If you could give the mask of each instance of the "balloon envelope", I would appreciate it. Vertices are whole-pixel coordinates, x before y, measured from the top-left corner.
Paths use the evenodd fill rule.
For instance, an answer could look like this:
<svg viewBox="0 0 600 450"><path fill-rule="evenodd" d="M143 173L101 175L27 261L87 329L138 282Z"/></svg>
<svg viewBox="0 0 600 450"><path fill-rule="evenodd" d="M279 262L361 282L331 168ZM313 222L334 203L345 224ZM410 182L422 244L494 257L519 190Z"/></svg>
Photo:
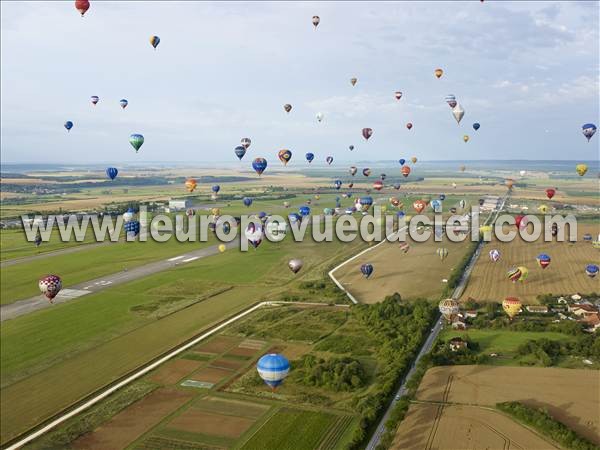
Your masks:
<svg viewBox="0 0 600 450"><path fill-rule="evenodd" d="M452 113L454 117L458 124L459 124L462 119L464 116L465 112L461 105L459 104L458 104L452 109Z"/></svg>
<svg viewBox="0 0 600 450"><path fill-rule="evenodd" d="M314 154L309 152L310 153L306 153L305 157L308 162L311 163L314 159L315 155Z"/></svg>
<svg viewBox="0 0 600 450"><path fill-rule="evenodd" d="M521 302L518 298L514 297L508 297L503 300L502 305L503 309L511 320L520 312L522 306Z"/></svg>
<svg viewBox="0 0 600 450"><path fill-rule="evenodd" d="M118 169L113 167L110 167L106 169L106 175L112 180L113 180L117 177L118 173Z"/></svg>
<svg viewBox="0 0 600 450"><path fill-rule="evenodd" d="M124 109L126 108L128 104L128 100L124 99L121 99L119 102L119 103L123 110Z"/></svg>
<svg viewBox="0 0 600 450"><path fill-rule="evenodd" d="M262 174L267 167L268 164L266 159L262 158L255 158L252 163L252 167L259 176Z"/></svg>
<svg viewBox="0 0 600 450"><path fill-rule="evenodd" d="M363 136L365 140L367 140L372 136L373 132L374 131L370 128L363 128L362 131L362 136Z"/></svg>
<svg viewBox="0 0 600 450"><path fill-rule="evenodd" d="M292 259L288 262L288 266L293 273L295 274L299 271L300 271L303 266L303 261L300 259Z"/></svg>
<svg viewBox="0 0 600 450"><path fill-rule="evenodd" d="M137 153L143 144L145 139L143 135L139 134L131 134L129 140L130 144L132 145L136 152Z"/></svg>
<svg viewBox="0 0 600 450"><path fill-rule="evenodd" d="M372 264L368 263L361 265L360 270L363 275L368 279L372 274L374 269Z"/></svg>
<svg viewBox="0 0 600 450"><path fill-rule="evenodd" d="M39 279L38 286L42 294L52 303L57 294L59 293L62 288L62 280L58 275L54 275L50 274Z"/></svg>
<svg viewBox="0 0 600 450"><path fill-rule="evenodd" d="M257 363L257 371L259 375L267 385L274 389L279 386L288 375L290 368L289 362L283 355L272 353L262 356Z"/></svg>
<svg viewBox="0 0 600 450"><path fill-rule="evenodd" d="M592 123L587 123L582 126L582 132L589 142L595 133L597 129L596 125Z"/></svg>
<svg viewBox="0 0 600 450"><path fill-rule="evenodd" d="M151 36L150 38L150 42L154 49L156 49L160 42L160 38L157 36Z"/></svg>

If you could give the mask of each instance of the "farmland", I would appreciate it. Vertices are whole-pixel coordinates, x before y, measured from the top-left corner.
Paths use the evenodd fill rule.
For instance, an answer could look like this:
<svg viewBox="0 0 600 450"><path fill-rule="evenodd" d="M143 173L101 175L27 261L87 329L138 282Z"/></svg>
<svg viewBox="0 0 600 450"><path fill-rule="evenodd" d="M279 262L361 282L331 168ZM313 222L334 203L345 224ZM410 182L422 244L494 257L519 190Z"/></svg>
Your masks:
<svg viewBox="0 0 600 450"><path fill-rule="evenodd" d="M2 437L28 426L124 374L236 311L267 298L277 298L283 291L301 294L303 290L298 287L302 280L321 279L327 265L346 254L351 254L355 247L334 242L321 244L307 241L301 243L262 244L259 250L242 254L233 250L146 278L44 310L4 323L1 330L2 344ZM302 257L307 263L307 270L296 277L287 269L282 271L291 254ZM111 361L99 368L97 361ZM17 404L15 408L3 408L9 404ZM320 300L328 301L324 294Z"/></svg>
<svg viewBox="0 0 600 450"><path fill-rule="evenodd" d="M458 243L450 242L444 235L444 241L435 243L432 239L422 243L414 243L411 239L406 239L410 246L409 252L405 253L401 250L398 242L387 242L362 255L349 264L338 269L333 275L361 302L370 303L378 302L387 295L397 292L404 298L413 298L420 297L438 299L446 286L443 280L451 277L454 268L464 257L469 247L469 239ZM363 275L355 269L363 263L371 263L374 268L373 274L368 280L364 280ZM442 261L436 252L438 248L448 248L448 257Z"/></svg>
<svg viewBox="0 0 600 450"><path fill-rule="evenodd" d="M546 443L527 429L513 422L493 409L496 403L507 401L518 401L530 406L546 408L553 417L596 444L600 443L600 423L597 413L597 400L600 393L600 382L597 371L570 369L478 366L440 366L428 370L419 387L416 396L417 403L412 404L406 417L397 431L393 448L404 448L408 445L429 448L453 449L461 436L466 436L468 448L481 448L483 442L489 446L506 448L503 444L505 438L524 448L552 448L550 443Z"/></svg>
<svg viewBox="0 0 600 450"><path fill-rule="evenodd" d="M479 301L492 301L501 302L505 297L514 296L520 298L524 304L537 304L536 296L549 293L558 294L590 293L600 291L600 278L590 278L586 276L585 269L586 265L598 261L599 252L590 243L582 240L584 233L590 233L595 237L600 231L600 225L582 222L578 224L578 241L573 244L566 242L545 242L541 239L537 241L529 243L519 239L506 243L494 239L483 247L482 256L477 262L461 299L473 298ZM529 270L529 278L524 282L511 283L507 278L506 273L511 266L526 266ZM536 256L541 253L548 253L553 260L545 270L536 264ZM501 254L500 260L496 262L491 261L487 254L492 249L498 249Z"/></svg>

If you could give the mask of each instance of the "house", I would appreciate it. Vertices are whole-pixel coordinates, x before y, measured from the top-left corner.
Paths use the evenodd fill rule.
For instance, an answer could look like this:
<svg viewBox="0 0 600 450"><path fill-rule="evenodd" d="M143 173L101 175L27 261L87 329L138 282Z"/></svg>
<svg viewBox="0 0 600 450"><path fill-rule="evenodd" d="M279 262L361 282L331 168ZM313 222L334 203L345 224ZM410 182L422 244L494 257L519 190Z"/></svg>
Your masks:
<svg viewBox="0 0 600 450"><path fill-rule="evenodd" d="M168 208L170 211L185 210L191 206L191 201L187 199L173 199L169 200Z"/></svg>
<svg viewBox="0 0 600 450"><path fill-rule="evenodd" d="M589 332L596 332L599 328L600 330L600 317L599 313L596 312L595 314L591 314L584 316L585 317L579 321L584 324Z"/></svg>
<svg viewBox="0 0 600 450"><path fill-rule="evenodd" d="M465 330L466 328L466 323L460 320L455 320L452 324L452 329L457 330Z"/></svg>
<svg viewBox="0 0 600 450"><path fill-rule="evenodd" d="M476 310L470 310L465 312L465 317L468 318L476 318L478 313L477 312Z"/></svg>
<svg viewBox="0 0 600 450"><path fill-rule="evenodd" d="M590 315L598 314L598 308L588 304L582 304L578 303L569 306L569 311L575 315L580 317L584 317Z"/></svg>
<svg viewBox="0 0 600 450"><path fill-rule="evenodd" d="M456 338L452 338L449 342L449 346L452 351L457 351L464 348L468 348L467 342L460 337L454 337Z"/></svg>
<svg viewBox="0 0 600 450"><path fill-rule="evenodd" d="M543 305L528 305L527 307L526 305L526 310L531 313L548 313L548 307Z"/></svg>

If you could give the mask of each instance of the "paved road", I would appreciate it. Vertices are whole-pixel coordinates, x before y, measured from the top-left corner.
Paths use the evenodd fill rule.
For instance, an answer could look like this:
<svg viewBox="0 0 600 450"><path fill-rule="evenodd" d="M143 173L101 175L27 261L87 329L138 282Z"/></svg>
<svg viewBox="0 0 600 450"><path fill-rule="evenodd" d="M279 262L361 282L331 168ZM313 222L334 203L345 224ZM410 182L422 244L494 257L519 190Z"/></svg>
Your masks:
<svg viewBox="0 0 600 450"><path fill-rule="evenodd" d="M73 285L63 289L54 300L54 304L64 303L87 294L98 292L110 287L135 280L144 277L209 256L219 253L218 245L215 245L163 260L154 262L127 270L123 270L119 272L92 280ZM53 306L42 295L22 300L0 307L0 321L9 320L35 311ZM240 244L237 240L226 244L227 248L232 248Z"/></svg>
<svg viewBox="0 0 600 450"><path fill-rule="evenodd" d="M403 380L401 385L377 427L365 449L368 450L374 450L379 444L383 435L386 431L385 424L388 420L399 398L407 393L406 382L411 378L415 371L417 365L423 356L429 352L443 327L442 325L443 321L439 320L431 330L409 371ZM481 253L483 242L480 242L467 265L459 282L453 293L452 298L459 298L461 295L472 272L474 266ZM484 225L495 222L500 211L503 209L509 194L507 194L500 205L495 212L490 213Z"/></svg>

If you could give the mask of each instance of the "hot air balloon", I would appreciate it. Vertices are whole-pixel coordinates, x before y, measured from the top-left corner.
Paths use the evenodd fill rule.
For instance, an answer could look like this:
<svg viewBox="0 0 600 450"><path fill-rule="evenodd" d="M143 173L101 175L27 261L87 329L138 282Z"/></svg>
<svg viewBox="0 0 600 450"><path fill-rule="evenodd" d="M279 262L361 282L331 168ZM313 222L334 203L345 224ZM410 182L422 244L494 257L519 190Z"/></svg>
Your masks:
<svg viewBox="0 0 600 450"><path fill-rule="evenodd" d="M188 208L186 211L186 216L190 217L194 216L195 212L196 211L192 208Z"/></svg>
<svg viewBox="0 0 600 450"><path fill-rule="evenodd" d="M278 152L278 157L280 160L284 165L285 166L290 161L292 156L292 152L287 149L283 149Z"/></svg>
<svg viewBox="0 0 600 450"><path fill-rule="evenodd" d="M582 126L582 132L589 142L595 133L597 129L596 125L591 123L587 123Z"/></svg>
<svg viewBox="0 0 600 450"><path fill-rule="evenodd" d="M557 191L553 188L548 188L545 190L546 196L549 198L547 199L552 199L554 196L556 192Z"/></svg>
<svg viewBox="0 0 600 450"><path fill-rule="evenodd" d="M124 99L121 99L119 102L120 105L122 109L125 109L128 105L128 100Z"/></svg>
<svg viewBox="0 0 600 450"><path fill-rule="evenodd" d="M368 211L368 210L373 204L373 198L369 196L364 196L357 200L355 204L357 210L362 211Z"/></svg>
<svg viewBox="0 0 600 450"><path fill-rule="evenodd" d="M519 174L520 174L521 177L524 177L525 176L527 172L524 170L520 170Z"/></svg>
<svg viewBox="0 0 600 450"><path fill-rule="evenodd" d="M391 197L389 200L389 201L393 206L398 207L400 204L401 203L399 199L395 197Z"/></svg>
<svg viewBox="0 0 600 450"><path fill-rule="evenodd" d="M160 42L160 38L157 36L151 36L149 40L154 49L156 49Z"/></svg>
<svg viewBox="0 0 600 450"><path fill-rule="evenodd" d="M519 267L514 267L510 268L507 274L508 279L514 283L518 281L523 282L527 279L528 273L529 273L527 268L522 266L517 266Z"/></svg>
<svg viewBox="0 0 600 450"><path fill-rule="evenodd" d="M451 214L456 214L457 210L455 207L451 207L449 210Z"/></svg>
<svg viewBox="0 0 600 450"><path fill-rule="evenodd" d="M252 167L259 176L262 174L267 167L267 160L259 157L260 158L255 158L252 163Z"/></svg>
<svg viewBox="0 0 600 450"><path fill-rule="evenodd" d="M369 279L372 274L374 269L372 264L366 263L367 264L362 264L360 268L361 273L363 274L365 278Z"/></svg>
<svg viewBox="0 0 600 450"><path fill-rule="evenodd" d="M98 103L99 99L99 97L95 95L93 96L91 96L91 102L94 106L95 105Z"/></svg>
<svg viewBox="0 0 600 450"><path fill-rule="evenodd" d="M349 148L350 151L353 151L355 147L353 146L355 145L350 145Z"/></svg>
<svg viewBox="0 0 600 450"><path fill-rule="evenodd" d="M518 215L516 216L515 217L515 226L520 229L523 229L527 227L528 221L525 215Z"/></svg>
<svg viewBox="0 0 600 450"><path fill-rule="evenodd" d="M312 23L315 28L319 25L320 21L320 17L315 15L315 16L312 17Z"/></svg>
<svg viewBox="0 0 600 450"><path fill-rule="evenodd" d="M450 323L454 320L459 312L459 305L457 301L450 298L440 301L439 306L439 310L445 319Z"/></svg>
<svg viewBox="0 0 600 450"><path fill-rule="evenodd" d="M311 211L310 207L306 206L301 206L299 209L299 214L303 217L309 216Z"/></svg>
<svg viewBox="0 0 600 450"><path fill-rule="evenodd" d="M213 185L211 188L211 189L216 195L220 190L220 185Z"/></svg>
<svg viewBox="0 0 600 450"><path fill-rule="evenodd" d="M480 128L480 124L476 122L477 123L473 123L473 126L472 124L474 130L476 131Z"/></svg>
<svg viewBox="0 0 600 450"><path fill-rule="evenodd" d="M599 271L599 267L597 265L593 264L588 264L586 267L586 275L591 278L593 278L597 275Z"/></svg>
<svg viewBox="0 0 600 450"><path fill-rule="evenodd" d="M39 247L43 241L40 233L38 229L38 231L37 234L36 234L34 242L36 247Z"/></svg>
<svg viewBox="0 0 600 450"><path fill-rule="evenodd" d="M62 288L62 282L61 278L57 275L50 274L39 279L38 285L41 292L52 304L54 299Z"/></svg>
<svg viewBox="0 0 600 450"><path fill-rule="evenodd" d="M340 189L342 185L342 181L340 180L335 180L334 184L335 188L335 189L339 190Z"/></svg>
<svg viewBox="0 0 600 450"><path fill-rule="evenodd" d="M362 131L362 136L363 136L365 140L367 140L372 136L373 132L374 131L370 128L363 128Z"/></svg>
<svg viewBox="0 0 600 450"><path fill-rule="evenodd" d="M437 68L434 72L435 75L437 79L441 78L444 72L443 71L441 68Z"/></svg>
<svg viewBox="0 0 600 450"><path fill-rule="evenodd" d="M130 144L132 145L136 152L137 153L143 144L144 142L144 136L140 134L131 134L129 140Z"/></svg>
<svg viewBox="0 0 600 450"><path fill-rule="evenodd" d="M408 166L404 166L401 168L401 172L404 177L408 177L411 171L410 167Z"/></svg>
<svg viewBox="0 0 600 450"><path fill-rule="evenodd" d="M86 12L89 8L91 3L87 0L76 0L75 2L75 6L76 10L81 14L82 18Z"/></svg>
<svg viewBox="0 0 600 450"><path fill-rule="evenodd" d="M446 96L445 100L448 105L452 108L454 108L457 104L457 102L455 96L451 94L450 94Z"/></svg>
<svg viewBox="0 0 600 450"><path fill-rule="evenodd" d="M324 118L324 114L320 112L319 111L316 115L316 118L318 122L322 122L323 118Z"/></svg>
<svg viewBox="0 0 600 450"><path fill-rule="evenodd" d="M357 173L357 167L353 166L352 165L349 169L349 173L353 176Z"/></svg>
<svg viewBox="0 0 600 450"><path fill-rule="evenodd" d="M459 168L460 171L463 172L466 170L466 166L465 165L461 165Z"/></svg>
<svg viewBox="0 0 600 450"><path fill-rule="evenodd" d="M373 188L379 191L384 187L383 182L378 180L373 183Z"/></svg>
<svg viewBox="0 0 600 450"><path fill-rule="evenodd" d="M466 205L466 201L463 199L462 198L459 202L460 209L461 207L463 210Z"/></svg>
<svg viewBox="0 0 600 450"><path fill-rule="evenodd" d="M434 199L434 200L431 201L430 204L431 207L434 212L441 212L442 204L442 202Z"/></svg>
<svg viewBox="0 0 600 450"><path fill-rule="evenodd" d="M463 138L463 140L465 143L469 141L469 137L468 135L464 135Z"/></svg>
<svg viewBox="0 0 600 450"><path fill-rule="evenodd" d="M365 168L362 170L362 174L366 177L370 176L371 172L371 169L369 168Z"/></svg>
<svg viewBox="0 0 600 450"><path fill-rule="evenodd" d="M186 180L184 184L188 192L193 192L197 186L197 183L195 179L191 178L190 178Z"/></svg>
<svg viewBox="0 0 600 450"><path fill-rule="evenodd" d="M348 184L348 188L352 188L354 185L354 183L352 182ZM349 197L352 196L347 194L348 198Z"/></svg>
<svg viewBox="0 0 600 450"><path fill-rule="evenodd" d="M465 112L461 105L459 104L458 104L452 109L452 113L454 117L457 122L457 124L460 124L460 122L462 119L465 113Z"/></svg>
<svg viewBox="0 0 600 450"><path fill-rule="evenodd" d="M500 253L497 249L494 249L489 252L490 259L494 262L497 262L500 258L501 254Z"/></svg>
<svg viewBox="0 0 600 450"><path fill-rule="evenodd" d="M411 156L411 161L414 165L418 160L417 157L413 156L412 158Z"/></svg>
<svg viewBox="0 0 600 450"><path fill-rule="evenodd" d="M522 306L521 302L518 298L512 297L508 297L503 300L502 305L504 311L508 316L511 321L516 315L518 315L521 310L521 306Z"/></svg>
<svg viewBox="0 0 600 450"><path fill-rule="evenodd" d="M251 140L248 138L242 138L241 140L241 144L246 150L250 147L251 143Z"/></svg>
<svg viewBox="0 0 600 450"><path fill-rule="evenodd" d="M551 262L551 258L548 254L542 253L536 257L536 260L539 266L543 269L544 269L549 266L550 262Z"/></svg>
<svg viewBox="0 0 600 450"><path fill-rule="evenodd" d="M407 253L409 251L410 247L410 245L406 242L402 242L399 246L401 250L403 253Z"/></svg>
<svg viewBox="0 0 600 450"><path fill-rule="evenodd" d="M124 224L124 230L128 236L130 236L134 237L138 235L140 231L140 222L132 219Z"/></svg>
<svg viewBox="0 0 600 450"><path fill-rule="evenodd" d="M285 104L283 107L286 113L289 113L292 109L292 105L290 104Z"/></svg>
<svg viewBox="0 0 600 450"><path fill-rule="evenodd" d="M290 365L287 359L282 355L273 353L262 356L258 361L257 366L258 374L263 381L274 390L282 383L289 373Z"/></svg>
<svg viewBox="0 0 600 450"><path fill-rule="evenodd" d="M397 100L400 100L403 94L401 91L396 91L394 95Z"/></svg>
<svg viewBox="0 0 600 450"><path fill-rule="evenodd" d="M300 259L292 259L288 262L288 266L291 271L295 274L299 272L303 266L303 261Z"/></svg>
<svg viewBox="0 0 600 450"><path fill-rule="evenodd" d="M399 190L401 188L401 184L399 183L395 183L393 186L395 190Z"/></svg>
<svg viewBox="0 0 600 450"><path fill-rule="evenodd" d="M388 176L384 173L381 173L383 174L380 174L380 178L383 182L387 177Z"/></svg>
<svg viewBox="0 0 600 450"><path fill-rule="evenodd" d="M453 189L454 188L458 187L457 186L457 185L454 181L452 184Z"/></svg>
<svg viewBox="0 0 600 450"><path fill-rule="evenodd" d="M224 244L220 244L218 247L219 252L223 253L224 252L226 251L226 245Z"/></svg>
<svg viewBox="0 0 600 450"><path fill-rule="evenodd" d="M449 253L447 248L441 247L436 250L436 253L440 259L441 260L443 261L448 255L448 253Z"/></svg>
<svg viewBox="0 0 600 450"><path fill-rule="evenodd" d="M400 161L399 162L402 167L405 163L406 161L406 160L402 158L398 160Z"/></svg>
<svg viewBox="0 0 600 450"><path fill-rule="evenodd" d="M129 208L123 215L123 219L125 223L129 222L130 221L134 218L135 214L135 211L131 208Z"/></svg>
<svg viewBox="0 0 600 450"><path fill-rule="evenodd" d="M261 225L253 223L249 223L244 233L247 240L255 249L261 244L263 237L263 229Z"/></svg>
<svg viewBox="0 0 600 450"><path fill-rule="evenodd" d="M411 130L413 126L414 125L410 122L409 122L406 124L406 128L409 130Z"/></svg>
<svg viewBox="0 0 600 450"><path fill-rule="evenodd" d="M357 78L354 77L350 79L351 85L354 86L355 86L357 82Z"/></svg>
<svg viewBox="0 0 600 450"><path fill-rule="evenodd" d="M417 200L413 202L413 207L419 214L424 210L427 205L427 203L423 200Z"/></svg>
<svg viewBox="0 0 600 450"><path fill-rule="evenodd" d="M241 160L244 156L246 153L246 148L243 146L236 146L234 150L235 155Z"/></svg>
<svg viewBox="0 0 600 450"><path fill-rule="evenodd" d="M310 163L314 160L315 155L312 153L306 153L305 157L309 164Z"/></svg>
<svg viewBox="0 0 600 450"><path fill-rule="evenodd" d="M577 164L576 167L576 172L577 172L579 176L583 176L587 173L588 167L586 164Z"/></svg>
<svg viewBox="0 0 600 450"><path fill-rule="evenodd" d="M67 121L64 123L64 127L68 130L66 131L70 131L70 128L71 130L73 126L73 122L71 121Z"/></svg>
<svg viewBox="0 0 600 450"><path fill-rule="evenodd" d="M326 161L328 165L331 165L332 161L333 163L333 158L332 156L328 156L327 158L326 156Z"/></svg>
<svg viewBox="0 0 600 450"><path fill-rule="evenodd" d="M244 197L243 200L243 204L247 207L248 207L253 203L253 199L248 197Z"/></svg>
<svg viewBox="0 0 600 450"><path fill-rule="evenodd" d="M106 175L112 180L113 180L117 177L118 173L118 169L113 167L108 167L106 170Z"/></svg>
<svg viewBox="0 0 600 450"><path fill-rule="evenodd" d="M547 213L549 209L547 205L543 204L539 206L538 209L542 214L546 214Z"/></svg>
<svg viewBox="0 0 600 450"><path fill-rule="evenodd" d="M290 202L286 201L284 201L283 204L284 208L289 208L290 206Z"/></svg>
<svg viewBox="0 0 600 450"><path fill-rule="evenodd" d="M514 185L514 180L512 179L507 179L505 180L505 184L510 190Z"/></svg>

